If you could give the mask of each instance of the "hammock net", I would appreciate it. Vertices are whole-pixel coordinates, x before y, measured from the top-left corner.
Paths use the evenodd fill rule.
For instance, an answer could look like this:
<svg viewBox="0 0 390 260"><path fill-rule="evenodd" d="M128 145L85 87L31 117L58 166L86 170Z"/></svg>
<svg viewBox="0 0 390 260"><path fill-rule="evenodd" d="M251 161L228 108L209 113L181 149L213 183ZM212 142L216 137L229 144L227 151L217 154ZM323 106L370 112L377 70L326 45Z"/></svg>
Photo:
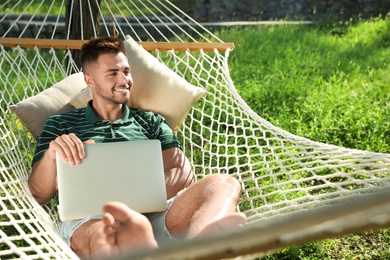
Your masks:
<svg viewBox="0 0 390 260"><path fill-rule="evenodd" d="M27 98L36 95L71 74L80 70L74 49L65 47L59 48L27 45L37 39L58 39L71 40L73 31L65 28L81 28L80 39L87 40L91 36L116 35L122 39L129 35L142 44L158 42L168 43L169 50L150 48L150 52L161 62L192 84L204 88L207 94L195 103L177 134L187 156L192 163L198 179L210 174L228 174L238 179L242 186L242 195L237 208L248 216L248 228L223 243L217 239L201 245L207 248L205 255L210 255L217 250L215 240L224 247L222 251L230 247L232 255L264 252L297 242L306 240L301 237L273 245L257 232L267 232L269 239L273 239L269 234L280 234L280 230L287 230L286 222L297 223L307 215L305 230L316 225L308 220L320 219L321 211L315 211L325 207L329 217L336 219L347 216L348 211L339 216L331 215L342 211L334 205L340 198L355 201L373 194L381 195L364 203L358 204L349 212L359 213L359 223L352 228L349 221L340 222L332 234L341 234L354 230L359 226L359 230L389 225L388 202L380 199L385 195L378 193L387 187L390 179L390 155L343 148L316 142L294 135L272 125L253 111L238 94L229 75L228 60L233 44L225 43L170 2L161 0L147 1L44 1L35 1L35 5L9 0L2 5L0 12L0 31L2 35L0 47L1 116L0 121L0 235L0 259L23 258L35 259L58 258L77 258L59 236L59 225L55 201L42 207L33 199L27 186L35 139L9 107ZM183 256L190 257L190 252L200 252L193 243L183 243L182 248L188 248ZM307 237L313 240L325 236L312 230ZM251 248L231 250L233 244L246 244ZM98 23L90 23L93 12L99 19ZM373 222L371 217L382 216L382 221ZM177 248L168 255L172 257L181 251ZM374 211L366 205L378 206L381 210ZM64 18L68 9L68 16L76 20ZM86 37L85 27L91 35ZM268 231L266 226L274 228ZM185 45L189 42L195 45Z"/></svg>

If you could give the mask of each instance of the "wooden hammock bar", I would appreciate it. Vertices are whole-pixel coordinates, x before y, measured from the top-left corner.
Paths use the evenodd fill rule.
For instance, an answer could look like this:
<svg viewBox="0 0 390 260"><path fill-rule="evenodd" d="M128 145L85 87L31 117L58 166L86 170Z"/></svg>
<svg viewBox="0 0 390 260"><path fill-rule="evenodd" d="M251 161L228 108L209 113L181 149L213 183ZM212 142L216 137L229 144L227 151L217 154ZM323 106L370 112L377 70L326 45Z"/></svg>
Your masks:
<svg viewBox="0 0 390 260"><path fill-rule="evenodd" d="M194 51L198 51L202 50L207 51L213 51L216 49L219 51L224 51L227 49L234 50L234 43L220 43L198 42L138 42L143 48L149 51L152 51L157 49L165 51L170 50L184 51L189 50ZM23 48L32 48L36 46L39 48L70 49L80 49L82 45L87 41L85 40L71 40L49 39L18 38L7 38L3 37L5 38L0 38L0 44L6 47L15 47L19 46Z"/></svg>

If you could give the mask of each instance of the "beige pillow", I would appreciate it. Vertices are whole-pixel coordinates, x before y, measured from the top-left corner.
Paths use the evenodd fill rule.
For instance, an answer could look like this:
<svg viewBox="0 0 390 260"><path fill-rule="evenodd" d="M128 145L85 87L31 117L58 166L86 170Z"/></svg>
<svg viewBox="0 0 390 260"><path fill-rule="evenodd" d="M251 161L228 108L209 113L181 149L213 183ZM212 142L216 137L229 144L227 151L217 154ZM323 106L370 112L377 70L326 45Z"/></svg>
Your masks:
<svg viewBox="0 0 390 260"><path fill-rule="evenodd" d="M129 106L155 112L164 116L169 126L176 132L185 119L190 109L197 100L205 95L206 91L202 88L193 85L189 83L165 65L160 62L151 54L143 48L128 35L125 41L126 55L128 58L134 83L131 92ZM76 108L85 107L87 102L92 98L91 89L87 88L69 102Z"/></svg>
<svg viewBox="0 0 390 260"><path fill-rule="evenodd" d="M62 112L74 109L69 103L70 99L79 93L86 85L83 77L83 73L76 73L65 78L51 87L34 96L31 97L10 106L10 109L15 113L22 123L32 135L35 138L39 137L45 123L49 116Z"/></svg>

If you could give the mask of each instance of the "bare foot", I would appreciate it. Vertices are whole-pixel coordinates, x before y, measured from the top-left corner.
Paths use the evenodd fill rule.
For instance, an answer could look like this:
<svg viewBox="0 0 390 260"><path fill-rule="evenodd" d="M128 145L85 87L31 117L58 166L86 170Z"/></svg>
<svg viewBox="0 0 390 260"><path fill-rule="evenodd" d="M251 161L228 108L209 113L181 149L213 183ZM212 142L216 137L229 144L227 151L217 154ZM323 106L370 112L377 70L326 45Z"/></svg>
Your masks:
<svg viewBox="0 0 390 260"><path fill-rule="evenodd" d="M232 231L237 230L244 227L246 223L247 217L242 213L233 213L233 214L226 216L223 218L213 222L207 225L197 236L197 237L201 237L219 234L224 232L228 232Z"/></svg>
<svg viewBox="0 0 390 260"><path fill-rule="evenodd" d="M154 249L158 247L157 243L154 237L151 225L148 219L141 214L130 209L124 204L117 202L110 202L104 205L103 210L104 233L105 233L107 242L111 247L112 255L119 255L124 253L144 251Z"/></svg>

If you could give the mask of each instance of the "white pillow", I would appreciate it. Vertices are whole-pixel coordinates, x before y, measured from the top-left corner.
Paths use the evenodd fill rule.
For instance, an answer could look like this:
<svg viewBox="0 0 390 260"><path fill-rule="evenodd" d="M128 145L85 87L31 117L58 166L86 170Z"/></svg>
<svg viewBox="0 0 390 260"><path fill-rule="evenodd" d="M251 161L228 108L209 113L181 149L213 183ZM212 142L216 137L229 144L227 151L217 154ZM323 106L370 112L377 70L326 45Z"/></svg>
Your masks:
<svg viewBox="0 0 390 260"><path fill-rule="evenodd" d="M124 43L127 57L129 62L134 83L131 90L129 106L155 112L164 116L169 126L176 132L185 119L190 109L197 100L205 95L206 91L202 88L193 85L189 83L165 65L160 62L151 54L143 48L128 35ZM88 87L70 101L70 104L77 108L85 107L87 103L92 97L90 88Z"/></svg>
<svg viewBox="0 0 390 260"><path fill-rule="evenodd" d="M28 98L15 104L10 106L10 110L14 112L34 138L40 137L39 136L47 119L52 115L74 109L68 102L83 89L86 85L83 77L83 73L75 73L65 78L51 87L34 96Z"/></svg>

